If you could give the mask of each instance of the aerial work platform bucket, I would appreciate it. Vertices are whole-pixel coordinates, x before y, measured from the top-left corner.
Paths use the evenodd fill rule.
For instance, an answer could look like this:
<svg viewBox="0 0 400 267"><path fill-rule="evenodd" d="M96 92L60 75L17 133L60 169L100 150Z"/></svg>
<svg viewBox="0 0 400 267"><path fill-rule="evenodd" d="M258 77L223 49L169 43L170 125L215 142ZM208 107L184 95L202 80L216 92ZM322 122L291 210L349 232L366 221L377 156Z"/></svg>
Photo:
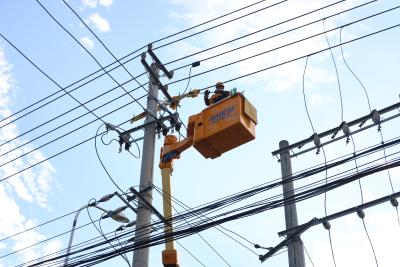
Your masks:
<svg viewBox="0 0 400 267"><path fill-rule="evenodd" d="M257 123L257 112L254 107L242 94L238 93L204 109L201 113L194 115L189 118L188 131L188 136L193 136L193 146L206 158L215 158L228 151L252 140L255 139L255 126Z"/></svg>

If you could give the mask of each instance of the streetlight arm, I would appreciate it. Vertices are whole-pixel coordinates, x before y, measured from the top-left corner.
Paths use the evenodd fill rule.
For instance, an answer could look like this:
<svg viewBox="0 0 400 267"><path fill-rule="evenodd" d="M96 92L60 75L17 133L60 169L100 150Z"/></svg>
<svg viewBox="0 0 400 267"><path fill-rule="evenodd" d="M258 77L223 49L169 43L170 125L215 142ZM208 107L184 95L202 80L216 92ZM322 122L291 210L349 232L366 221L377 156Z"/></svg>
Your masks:
<svg viewBox="0 0 400 267"><path fill-rule="evenodd" d="M73 239L78 217L80 213L83 209L85 209L89 207L89 204L82 206L78 211L77 211L75 216L74 219L70 235L68 246L65 259L64 262L64 266L67 266L68 261ZM97 207L96 205L95 207Z"/></svg>

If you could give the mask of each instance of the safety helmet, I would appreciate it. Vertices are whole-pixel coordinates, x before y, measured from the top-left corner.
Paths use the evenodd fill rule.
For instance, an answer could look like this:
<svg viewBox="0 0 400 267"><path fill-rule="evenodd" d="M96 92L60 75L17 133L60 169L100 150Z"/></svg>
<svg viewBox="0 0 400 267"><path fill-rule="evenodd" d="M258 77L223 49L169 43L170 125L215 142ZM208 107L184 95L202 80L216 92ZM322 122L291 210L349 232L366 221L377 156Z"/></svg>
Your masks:
<svg viewBox="0 0 400 267"><path fill-rule="evenodd" d="M224 84L222 82L218 81L215 86L217 90L218 89L224 89Z"/></svg>

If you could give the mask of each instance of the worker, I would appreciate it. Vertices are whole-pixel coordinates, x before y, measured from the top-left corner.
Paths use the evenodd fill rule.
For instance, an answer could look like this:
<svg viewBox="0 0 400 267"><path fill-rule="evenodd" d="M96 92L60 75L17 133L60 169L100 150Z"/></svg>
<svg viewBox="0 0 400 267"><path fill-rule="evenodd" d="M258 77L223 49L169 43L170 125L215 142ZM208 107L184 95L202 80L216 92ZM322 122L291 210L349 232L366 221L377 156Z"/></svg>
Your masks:
<svg viewBox="0 0 400 267"><path fill-rule="evenodd" d="M229 97L230 96L230 92L224 90L224 84L221 82L217 82L215 86L216 89L213 95L209 98L209 95L210 91L208 90L205 91L204 99L205 105L210 106L208 105L214 104L220 101L225 98Z"/></svg>

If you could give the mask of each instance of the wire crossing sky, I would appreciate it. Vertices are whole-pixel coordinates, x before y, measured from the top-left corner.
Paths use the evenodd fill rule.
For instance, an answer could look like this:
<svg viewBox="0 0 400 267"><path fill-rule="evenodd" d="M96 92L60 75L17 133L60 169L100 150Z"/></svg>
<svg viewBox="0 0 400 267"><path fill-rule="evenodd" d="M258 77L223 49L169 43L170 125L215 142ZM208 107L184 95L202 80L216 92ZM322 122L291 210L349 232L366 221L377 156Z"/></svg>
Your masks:
<svg viewBox="0 0 400 267"><path fill-rule="evenodd" d="M4 210L0 216L0 266L34 266L42 261L49 261L44 266L59 266L63 264L72 223L72 215L91 199L118 191L128 198L134 198L128 189L139 184L144 119L131 123L131 118L143 112L147 100L148 78L140 60L151 42L156 55L175 76L171 79L160 77L172 96L196 89L213 91L216 81L224 82L226 90L235 89L243 93L258 110L257 139L212 160L206 160L194 149L187 150L175 161L172 179L172 196L175 202L174 230L182 266L287 266L287 253L283 251L261 264L258 258L282 240L276 233L284 230L282 186L279 162L270 153L278 148L279 141L284 139L294 143L360 117L371 114L367 130L355 133L358 126L351 127L341 140L322 147L318 155L314 150L292 158L294 189L300 224L400 191L400 172L398 166L398 109L378 116L375 111L399 102L398 48L400 24L398 3L386 0L320 1L226 1L158 1L150 3L128 3L110 0L41 1L24 2L6 1L0 3L0 199ZM315 266L395 266L396 258L395 243L400 232L399 214L392 201L333 221L328 226L311 228L301 236L307 247L308 264ZM90 266L129 265L132 258L135 212L129 208L124 211L131 222L129 228L110 219L103 219L100 211L90 208L80 215L72 247L71 266ZM139 246L151 246L150 266L160 266L164 239L163 223L153 215L151 240L144 240ZM189 117L205 108L201 95L196 98L185 98L180 102L179 119L185 125ZM154 167L153 204L161 212L163 195L157 156ZM133 128L130 151L120 151L118 135L113 126L121 132ZM125 203L114 197L98 205L111 212ZM156 156L163 142L162 135L156 142ZM169 132L183 138L186 134L184 126L180 132ZM171 114L161 109L156 116ZM164 95L160 94L159 103L165 103ZM148 53L145 61L152 62Z"/></svg>

